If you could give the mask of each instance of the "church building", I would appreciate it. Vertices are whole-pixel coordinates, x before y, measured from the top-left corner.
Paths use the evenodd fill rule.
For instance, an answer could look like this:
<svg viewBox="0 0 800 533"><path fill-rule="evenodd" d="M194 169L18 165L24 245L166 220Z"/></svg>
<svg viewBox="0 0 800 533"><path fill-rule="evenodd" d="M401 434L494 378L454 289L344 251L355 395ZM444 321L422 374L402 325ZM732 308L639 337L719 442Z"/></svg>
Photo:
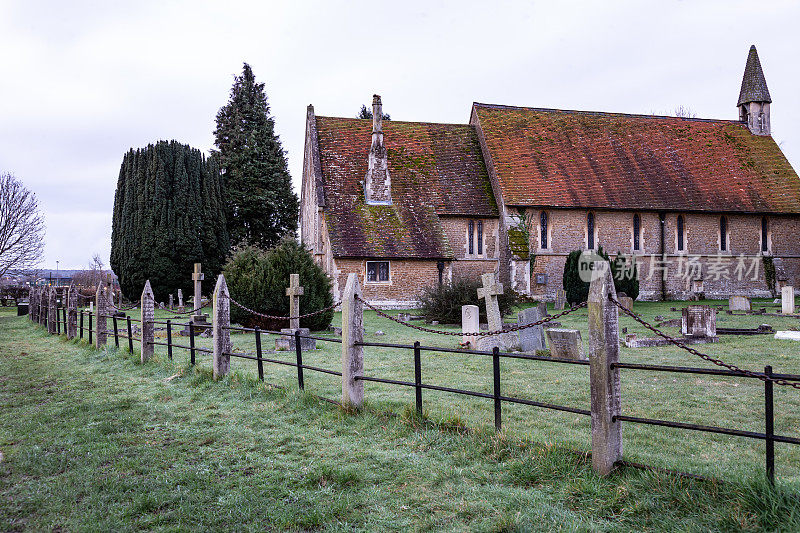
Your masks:
<svg viewBox="0 0 800 533"><path fill-rule="evenodd" d="M332 278L335 298L340 297L348 274L358 273L367 299L382 306L411 307L423 287L460 277L475 278L494 271L507 289L551 301L562 286L563 265L570 251L603 248L613 256L619 253L636 256L642 299L724 298L730 295L769 296L775 286L800 283L800 179L770 134L771 99L755 47L750 48L737 104L738 121L548 109L473 103L468 124L445 124L384 120L381 97L373 96L372 120L316 116L313 106L308 106L301 201L301 240Z"/></svg>

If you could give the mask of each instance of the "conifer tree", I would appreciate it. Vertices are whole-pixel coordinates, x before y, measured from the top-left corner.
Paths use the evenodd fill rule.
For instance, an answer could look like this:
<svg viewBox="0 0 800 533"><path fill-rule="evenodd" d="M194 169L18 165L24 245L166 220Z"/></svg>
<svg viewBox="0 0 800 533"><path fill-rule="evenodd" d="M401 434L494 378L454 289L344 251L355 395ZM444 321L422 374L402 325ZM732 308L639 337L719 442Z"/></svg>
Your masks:
<svg viewBox="0 0 800 533"><path fill-rule="evenodd" d="M201 262L208 279L213 279L221 269L230 247L221 196L219 167L215 158L206 159L200 151L174 141L160 141L145 148L129 151L123 158L115 198L112 227L111 267L118 277L123 294L130 299L138 299L145 283L149 278L156 299L165 300L180 287L188 295L192 284L191 275L194 262Z"/></svg>
<svg viewBox="0 0 800 533"><path fill-rule="evenodd" d="M235 78L228 103L218 111L216 118L215 143L218 149L220 168L222 172L226 204L226 220L232 243L236 245L254 245L266 250L276 244L284 234L296 232L299 206L298 198L293 191L286 158L279 139L274 130L274 121L270 114L263 83L257 83L249 65L244 63L242 75Z"/></svg>

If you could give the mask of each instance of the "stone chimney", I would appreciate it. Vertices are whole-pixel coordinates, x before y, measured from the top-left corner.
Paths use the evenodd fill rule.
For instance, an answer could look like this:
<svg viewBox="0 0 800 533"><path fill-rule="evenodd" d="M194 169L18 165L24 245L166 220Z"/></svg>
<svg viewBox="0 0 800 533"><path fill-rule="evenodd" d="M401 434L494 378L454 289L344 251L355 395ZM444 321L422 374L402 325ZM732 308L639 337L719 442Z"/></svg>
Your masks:
<svg viewBox="0 0 800 533"><path fill-rule="evenodd" d="M368 169L364 183L365 203L373 205L391 205L391 182L388 167L388 159L383 137L382 124L382 104L380 95L374 95L372 107L373 121L372 140L368 158Z"/></svg>
<svg viewBox="0 0 800 533"><path fill-rule="evenodd" d="M740 121L746 123L750 131L756 135L771 135L770 120L770 109L771 99L755 46L750 47L743 78L738 102Z"/></svg>

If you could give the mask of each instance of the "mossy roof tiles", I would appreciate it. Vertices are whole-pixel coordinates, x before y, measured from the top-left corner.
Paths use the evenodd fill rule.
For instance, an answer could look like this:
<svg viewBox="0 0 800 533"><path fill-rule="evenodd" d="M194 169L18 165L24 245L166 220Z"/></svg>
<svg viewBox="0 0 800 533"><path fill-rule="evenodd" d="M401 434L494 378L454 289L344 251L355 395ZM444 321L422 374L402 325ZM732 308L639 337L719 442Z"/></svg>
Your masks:
<svg viewBox="0 0 800 533"><path fill-rule="evenodd" d="M475 103L473 120L484 139L506 205L653 210L773 213L800 214L800 179L773 139L751 134L744 124L732 121L695 119L500 106Z"/></svg>
<svg viewBox="0 0 800 533"><path fill-rule="evenodd" d="M391 182L392 205L367 205L364 200L363 183L367 170L372 127L372 120L326 117L317 116L316 125L325 199L325 214L334 255L338 257L370 257L426 259L454 257L439 216L497 217L498 212L476 134L473 126L465 125L383 121L384 140L388 155L388 166Z"/></svg>

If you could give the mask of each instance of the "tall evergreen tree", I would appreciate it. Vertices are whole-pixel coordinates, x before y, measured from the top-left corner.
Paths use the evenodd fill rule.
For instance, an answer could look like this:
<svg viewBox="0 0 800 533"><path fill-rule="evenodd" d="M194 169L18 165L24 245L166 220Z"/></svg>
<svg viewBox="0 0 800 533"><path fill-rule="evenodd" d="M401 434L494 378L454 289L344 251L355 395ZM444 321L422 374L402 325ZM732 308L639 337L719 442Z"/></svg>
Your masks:
<svg viewBox="0 0 800 533"><path fill-rule="evenodd" d="M206 159L200 151L174 141L160 141L143 149L131 150L123 157L115 198L112 228L111 267L117 275L124 295L132 299L138 299L145 283L149 279L156 298L162 301L179 288L190 294L193 263L201 262L209 280L221 270L230 247L221 194L221 178L216 157Z"/></svg>
<svg viewBox="0 0 800 533"><path fill-rule="evenodd" d="M253 73L249 65L244 63L242 76L236 76L229 102L218 111L216 118L215 143L219 151L219 162L223 177L226 203L226 220L232 243L253 245L266 249L276 244L284 234L296 231L299 208L298 198L293 191L286 158L279 139L274 130L274 121L270 114L263 83L256 83Z"/></svg>

